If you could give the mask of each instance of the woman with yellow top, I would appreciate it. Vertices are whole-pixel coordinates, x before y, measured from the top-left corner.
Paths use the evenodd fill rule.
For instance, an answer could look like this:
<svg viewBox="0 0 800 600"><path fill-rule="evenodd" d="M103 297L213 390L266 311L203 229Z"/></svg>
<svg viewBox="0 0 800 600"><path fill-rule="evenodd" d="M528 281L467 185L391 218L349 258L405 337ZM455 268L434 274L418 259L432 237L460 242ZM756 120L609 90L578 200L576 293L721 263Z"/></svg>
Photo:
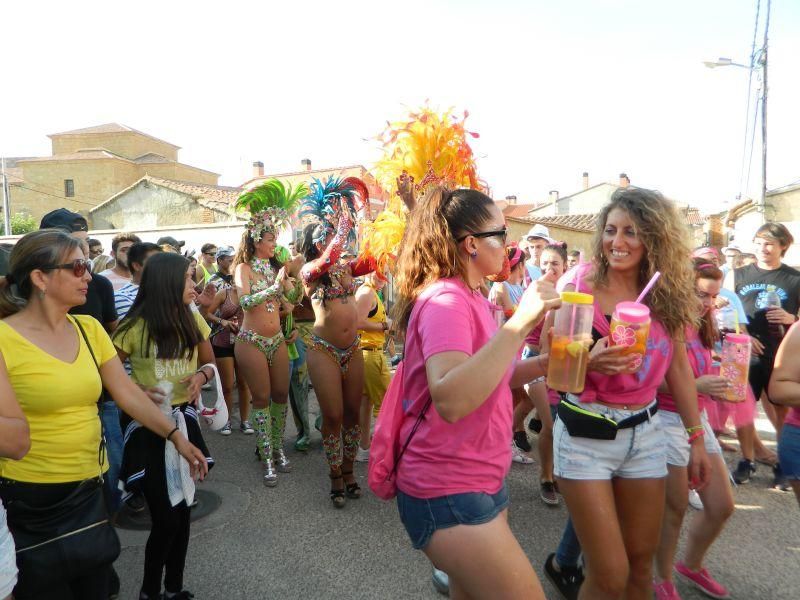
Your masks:
<svg viewBox="0 0 800 600"><path fill-rule="evenodd" d="M386 332L391 329L391 320L387 318L384 304L378 293L386 286L386 280L374 272L367 275L364 282L356 292L356 304L359 315L359 333L361 337L360 346L364 362L364 376L363 395L360 414L361 438L356 460L365 463L369 455L371 423L372 416L377 416L384 396L391 379L390 373L384 350L386 339Z"/></svg>
<svg viewBox="0 0 800 600"><path fill-rule="evenodd" d="M20 507L48 510L83 486L101 495L101 475L108 469L101 449L101 427L97 403L104 386L122 409L163 439L169 439L188 462L193 474L205 475L207 468L201 452L190 443L127 376L110 339L100 324L92 317L67 315L69 309L84 303L91 274L78 241L63 232L45 229L25 235L11 251L9 275L0 291L0 349L11 386L30 426L31 450L20 461L0 458L0 495L8 511L9 528L13 535L23 524L19 521ZM21 562L20 581L14 593L18 600L41 597L107 600L111 559L83 570L72 570L66 578L55 581L26 580L26 566Z"/></svg>
<svg viewBox="0 0 800 600"><path fill-rule="evenodd" d="M161 253L149 258L143 272L137 298L113 337L120 359L130 359L133 381L140 386L155 404L185 427L189 440L201 450L210 469L213 463L202 436L196 409L202 386L216 374L209 364L213 362L213 352L209 339L210 329L201 315L190 308L196 297L187 259L177 254ZM143 600L161 598L161 579L164 574L165 598L190 596L183 589L183 573L189 538L191 493L170 478L166 465L164 440L139 426L127 413L120 418L126 442L119 476L127 493L143 493L150 510L152 527L145 551L144 575L139 598ZM204 366L198 369L198 361Z"/></svg>

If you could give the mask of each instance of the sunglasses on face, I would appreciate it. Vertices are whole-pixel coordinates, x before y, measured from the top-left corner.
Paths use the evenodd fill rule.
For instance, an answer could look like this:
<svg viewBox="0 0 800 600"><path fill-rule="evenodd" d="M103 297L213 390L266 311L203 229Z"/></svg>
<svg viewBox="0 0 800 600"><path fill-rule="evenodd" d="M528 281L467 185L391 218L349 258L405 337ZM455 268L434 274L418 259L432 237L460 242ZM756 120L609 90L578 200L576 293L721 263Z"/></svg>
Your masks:
<svg viewBox="0 0 800 600"><path fill-rule="evenodd" d="M464 240L470 236L480 238L501 237L504 244L506 242L508 234L508 230L505 226L503 229L493 231L483 232L479 232L469 233L457 239L456 241L460 242Z"/></svg>
<svg viewBox="0 0 800 600"><path fill-rule="evenodd" d="M69 263L48 266L41 270L45 271L60 270L71 270L74 276L78 278L83 277L87 270L89 265L85 259L77 259Z"/></svg>

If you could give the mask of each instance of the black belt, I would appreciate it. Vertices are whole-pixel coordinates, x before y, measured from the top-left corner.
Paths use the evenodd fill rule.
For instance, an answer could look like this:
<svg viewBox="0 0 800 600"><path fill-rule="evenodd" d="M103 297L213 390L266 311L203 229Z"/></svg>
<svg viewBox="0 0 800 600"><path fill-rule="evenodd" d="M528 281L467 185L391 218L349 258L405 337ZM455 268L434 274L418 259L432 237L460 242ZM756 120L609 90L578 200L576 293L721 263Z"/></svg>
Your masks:
<svg viewBox="0 0 800 600"><path fill-rule="evenodd" d="M618 429L632 428L648 420L658 412L658 404L654 403L652 406L642 411L620 421L617 424Z"/></svg>

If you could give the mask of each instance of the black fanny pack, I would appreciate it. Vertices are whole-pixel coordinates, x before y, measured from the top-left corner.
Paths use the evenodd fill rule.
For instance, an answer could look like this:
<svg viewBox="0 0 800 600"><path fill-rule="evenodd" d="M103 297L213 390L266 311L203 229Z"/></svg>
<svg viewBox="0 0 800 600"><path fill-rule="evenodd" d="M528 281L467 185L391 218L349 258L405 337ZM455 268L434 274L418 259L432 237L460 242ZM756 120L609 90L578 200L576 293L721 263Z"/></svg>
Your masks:
<svg viewBox="0 0 800 600"><path fill-rule="evenodd" d="M656 404L619 422L598 413L592 412L562 398L557 407L557 414L571 436L602 440L615 440L618 430L632 428L648 420L657 413L658 408Z"/></svg>

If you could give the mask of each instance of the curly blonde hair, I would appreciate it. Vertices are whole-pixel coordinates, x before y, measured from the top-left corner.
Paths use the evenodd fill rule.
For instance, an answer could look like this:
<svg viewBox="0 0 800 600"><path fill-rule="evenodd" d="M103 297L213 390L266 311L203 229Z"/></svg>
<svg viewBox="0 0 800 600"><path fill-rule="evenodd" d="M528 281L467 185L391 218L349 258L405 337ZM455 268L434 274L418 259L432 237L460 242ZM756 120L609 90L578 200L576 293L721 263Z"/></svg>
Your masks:
<svg viewBox="0 0 800 600"><path fill-rule="evenodd" d="M440 279L466 276L465 264L458 251L457 238L472 232L479 231L491 217L489 207L493 204L493 200L481 192L470 189L449 190L443 187L433 187L425 194L409 217L397 258L394 288L399 297L394 309L395 320L402 331L406 328L416 299L427 286Z"/></svg>
<svg viewBox="0 0 800 600"><path fill-rule="evenodd" d="M661 322L672 337L682 337L685 325L698 326L694 292L694 272L689 258L690 250L688 230L674 203L663 196L660 192L638 188L624 188L616 191L598 215L598 227L593 243L593 251L595 267L592 281L595 286L604 287L608 286L608 262L603 251L603 235L609 213L615 209L624 210L634 222L636 236L644 244L645 252L640 265L638 286L641 290L657 270L662 275L649 293L647 302L653 316Z"/></svg>

